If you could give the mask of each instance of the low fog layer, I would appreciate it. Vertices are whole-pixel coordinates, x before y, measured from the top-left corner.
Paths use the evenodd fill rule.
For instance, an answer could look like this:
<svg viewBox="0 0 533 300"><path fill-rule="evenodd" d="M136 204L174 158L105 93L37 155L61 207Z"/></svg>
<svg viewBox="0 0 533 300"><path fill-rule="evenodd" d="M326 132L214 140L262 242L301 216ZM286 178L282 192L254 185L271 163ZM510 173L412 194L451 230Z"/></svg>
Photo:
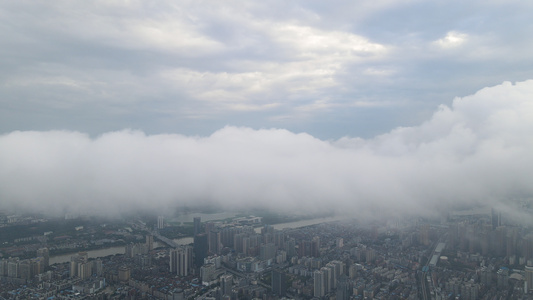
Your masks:
<svg viewBox="0 0 533 300"><path fill-rule="evenodd" d="M76 212L91 214L110 214L141 209L160 213L180 206L215 205L228 209L265 208L277 211L314 213L328 211L354 216L393 215L427 215L453 207L486 204L511 213L515 208L517 200L528 199L533 195L533 80L514 84L506 82L498 86L483 89L473 95L454 99L452 107L441 106L428 121L414 127L399 128L373 139L345 138L333 141L324 141L304 133L295 133L280 129L257 130L227 126L206 137L187 136L176 134L147 135L140 131L130 130L111 132L92 138L83 133L70 131L14 132L0 136L0 209L13 208L52 213Z"/></svg>

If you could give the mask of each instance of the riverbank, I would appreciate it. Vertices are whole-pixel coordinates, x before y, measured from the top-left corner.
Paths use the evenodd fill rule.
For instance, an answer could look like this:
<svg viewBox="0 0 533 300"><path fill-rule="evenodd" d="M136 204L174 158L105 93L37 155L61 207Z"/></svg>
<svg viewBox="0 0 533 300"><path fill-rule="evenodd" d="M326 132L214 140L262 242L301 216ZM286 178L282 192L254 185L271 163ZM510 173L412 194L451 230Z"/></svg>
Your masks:
<svg viewBox="0 0 533 300"><path fill-rule="evenodd" d="M83 251L88 253L89 258L96 258L119 254L125 254L125 245L120 246L115 246L107 248L91 250L82 249L72 252L60 255L55 255L50 257L50 265L58 263L62 263L69 262L72 255L80 251ZM320 224L344 220L344 217L325 217L323 218L317 218L277 224L271 225L278 230L293 228L298 228ZM193 237L185 237L172 240L179 245L185 245L192 244L194 241ZM166 247L165 243L154 241L154 248L162 247ZM262 226L255 228L256 233L260 233Z"/></svg>

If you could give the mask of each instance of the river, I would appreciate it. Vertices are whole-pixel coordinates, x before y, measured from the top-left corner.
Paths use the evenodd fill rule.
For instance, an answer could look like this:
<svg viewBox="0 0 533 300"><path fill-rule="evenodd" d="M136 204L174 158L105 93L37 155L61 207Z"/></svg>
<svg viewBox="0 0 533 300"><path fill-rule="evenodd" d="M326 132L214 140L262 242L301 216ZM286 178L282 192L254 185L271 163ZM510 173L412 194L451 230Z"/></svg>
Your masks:
<svg viewBox="0 0 533 300"><path fill-rule="evenodd" d="M320 218L303 220L292 222L277 224L273 225L274 229L280 230L286 228L298 228L318 224L331 222L335 221L339 221L346 218L340 217L328 217L326 218ZM125 246L116 246L112 247L94 250L90 250L86 251L88 254L89 258L95 258L118 254L125 254ZM76 253L70 253L50 257L49 263L52 264L69 262L72 255ZM173 241L179 245L185 245L193 243L193 237L183 237L185 238L174 239ZM154 248L161 247L167 246L163 243L154 241ZM261 227L259 227L254 230L259 234L261 230ZM204 220L202 217L202 223Z"/></svg>
<svg viewBox="0 0 533 300"><path fill-rule="evenodd" d="M223 212L219 213L214 213L210 214L206 213L189 213L177 216L177 217L170 219L170 222L176 222L180 223L189 222L193 222L195 217L199 217L201 218L201 222L214 221L223 220L231 218L234 218L238 215L235 213L226 212Z"/></svg>
<svg viewBox="0 0 533 300"><path fill-rule="evenodd" d="M272 225L276 230L281 230L287 228L297 228L314 225L318 224L344 220L347 218L343 217L325 217L323 218L309 219L291 222L285 223L276 224ZM261 227L255 228L255 232L260 233L261 231Z"/></svg>

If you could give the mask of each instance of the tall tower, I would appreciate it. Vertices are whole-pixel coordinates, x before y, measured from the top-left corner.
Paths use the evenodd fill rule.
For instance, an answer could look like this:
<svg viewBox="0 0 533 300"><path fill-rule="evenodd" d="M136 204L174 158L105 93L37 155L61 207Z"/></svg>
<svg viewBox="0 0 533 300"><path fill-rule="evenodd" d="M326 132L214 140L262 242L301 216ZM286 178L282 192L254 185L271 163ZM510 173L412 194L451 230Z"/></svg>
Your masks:
<svg viewBox="0 0 533 300"><path fill-rule="evenodd" d="M273 293L281 297L285 296L287 287L286 286L286 275L280 270L273 270L272 273L272 281L271 285Z"/></svg>
<svg viewBox="0 0 533 300"><path fill-rule="evenodd" d="M186 247L185 245L186 258L188 262L188 272L189 274L193 274L194 272L194 256L193 247L188 245Z"/></svg>
<svg viewBox="0 0 533 300"><path fill-rule="evenodd" d="M178 264L178 249L171 249L169 253L169 272L172 273L177 274Z"/></svg>
<svg viewBox="0 0 533 300"><path fill-rule="evenodd" d="M193 222L194 227L193 228L194 236L195 236L201 233L201 217L194 217Z"/></svg>
<svg viewBox="0 0 533 300"><path fill-rule="evenodd" d="M198 268L202 266L204 262L204 260L207 256L208 252L208 245L207 234L203 233L194 237L193 252L194 250L194 265Z"/></svg>

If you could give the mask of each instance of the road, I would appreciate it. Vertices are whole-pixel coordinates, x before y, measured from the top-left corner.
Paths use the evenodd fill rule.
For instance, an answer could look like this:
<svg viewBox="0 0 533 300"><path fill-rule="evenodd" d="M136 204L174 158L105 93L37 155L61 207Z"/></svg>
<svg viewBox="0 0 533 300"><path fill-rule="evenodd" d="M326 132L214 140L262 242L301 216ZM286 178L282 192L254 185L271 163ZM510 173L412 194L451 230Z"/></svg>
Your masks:
<svg viewBox="0 0 533 300"><path fill-rule="evenodd" d="M234 276L244 278L248 278L248 276L247 275L231 269L224 266L220 267L225 270L227 272L234 275ZM257 284L264 287L268 289L272 289L270 288L272 287L262 282L261 281L260 279L256 279Z"/></svg>
<svg viewBox="0 0 533 300"><path fill-rule="evenodd" d="M169 246L175 248L179 247L178 246L174 241L170 239L159 234L159 232L155 231L152 232L152 233L154 237L155 237L163 242Z"/></svg>
<svg viewBox="0 0 533 300"><path fill-rule="evenodd" d="M429 266L431 259L435 253L437 247L447 236L447 234L443 234L437 241L433 243L431 247L433 250L431 251L431 255L428 256L428 259L421 273L420 283L421 285L421 298L424 300L432 299L430 296L430 291L429 293L430 286L428 286L428 276L430 276L431 272L429 268ZM426 271L423 270L425 269Z"/></svg>

